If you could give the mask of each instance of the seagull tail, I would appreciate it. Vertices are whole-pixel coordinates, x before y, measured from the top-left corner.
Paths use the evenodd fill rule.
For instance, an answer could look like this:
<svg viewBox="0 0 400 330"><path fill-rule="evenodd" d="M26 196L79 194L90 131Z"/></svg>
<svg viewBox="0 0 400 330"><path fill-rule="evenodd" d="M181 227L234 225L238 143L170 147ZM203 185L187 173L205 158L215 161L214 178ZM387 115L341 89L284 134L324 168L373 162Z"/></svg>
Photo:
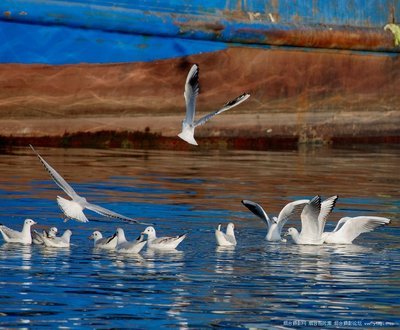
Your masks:
<svg viewBox="0 0 400 330"><path fill-rule="evenodd" d="M193 134L194 133L188 130L184 130L177 136L179 137L183 140L189 143L190 144L194 145L198 145L198 144L194 138Z"/></svg>

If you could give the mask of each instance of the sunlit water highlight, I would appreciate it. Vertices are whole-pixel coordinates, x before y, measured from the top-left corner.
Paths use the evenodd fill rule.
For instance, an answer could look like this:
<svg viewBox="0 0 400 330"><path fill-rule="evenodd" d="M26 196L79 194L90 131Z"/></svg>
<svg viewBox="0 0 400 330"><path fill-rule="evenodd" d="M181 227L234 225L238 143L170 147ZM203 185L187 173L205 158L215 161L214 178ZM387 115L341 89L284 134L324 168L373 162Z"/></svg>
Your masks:
<svg viewBox="0 0 400 330"><path fill-rule="evenodd" d="M236 328L297 328L302 321L316 328L330 328L336 322L356 322L383 321L400 326L399 298L400 290L399 191L400 181L398 170L400 151L397 147L375 148L362 147L357 149L315 149L283 152L213 151L194 152L60 149L38 149L39 153L65 177L75 189L89 200L126 215L155 223L159 234L172 235L188 233L187 239L173 252L154 252L148 251L132 256L94 250L88 237L95 229L111 235L119 225L125 229L128 239L135 239L144 227L102 218L87 211L90 223L64 222L54 198L64 194L52 181L28 147L0 155L0 222L14 228L21 228L24 218L32 218L39 223L38 229L56 225L62 233L67 228L72 229L72 246L68 249L48 249L37 246L19 246L4 244L0 246L0 327L37 328L191 328L217 327ZM241 199L250 199L261 203L269 214L276 215L287 202L300 198L310 198L316 194L326 197L336 194L340 196L337 206L326 227L331 230L341 216L372 215L392 218L391 225L362 236L349 246L296 246L290 241L285 244L269 243L264 240L266 230L264 224L240 204ZM237 248L217 248L213 228L231 221L237 225ZM325 322L316 327L311 323L317 320ZM291 225L299 227L299 221L291 221Z"/></svg>

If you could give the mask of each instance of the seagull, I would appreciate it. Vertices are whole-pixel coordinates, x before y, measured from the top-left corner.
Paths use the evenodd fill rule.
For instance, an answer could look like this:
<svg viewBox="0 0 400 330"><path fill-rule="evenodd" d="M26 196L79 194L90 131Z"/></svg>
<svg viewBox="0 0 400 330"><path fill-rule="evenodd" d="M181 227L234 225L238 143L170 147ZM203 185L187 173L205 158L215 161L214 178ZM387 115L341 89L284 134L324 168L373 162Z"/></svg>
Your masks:
<svg viewBox="0 0 400 330"><path fill-rule="evenodd" d="M2 235L5 242L10 243L18 243L26 245L32 245L31 226L32 226L36 224L36 222L31 219L25 219L24 224L21 232L15 230L8 227L4 225L0 225L0 232Z"/></svg>
<svg viewBox="0 0 400 330"><path fill-rule="evenodd" d="M117 228L116 234L117 240L116 250L119 252L126 253L139 253L143 248L146 244L147 242L142 234L133 242L130 242L126 240L125 234L123 229L121 228Z"/></svg>
<svg viewBox="0 0 400 330"><path fill-rule="evenodd" d="M237 243L234 232L234 224L230 222L227 226L226 233L221 232L221 224L219 224L217 229L215 231L215 236L217 241L217 245L222 246L235 246L238 244Z"/></svg>
<svg viewBox="0 0 400 330"><path fill-rule="evenodd" d="M268 241L279 241L286 242L286 239L281 239L281 233L284 226L291 216L302 207L310 201L307 199L302 199L289 203L282 209L277 217L273 217L271 221L264 209L259 204L249 200L242 200L242 204L247 207L250 211L260 218L267 224L268 230L267 234L265 238Z"/></svg>
<svg viewBox="0 0 400 330"><path fill-rule="evenodd" d="M116 248L117 244L117 236L115 233L113 236L109 237L103 237L103 236L100 231L94 231L90 237L88 238L94 240L94 247L100 249L113 250Z"/></svg>
<svg viewBox="0 0 400 330"><path fill-rule="evenodd" d="M41 237L46 247L64 248L70 246L70 238L72 234L72 231L68 229L64 232L62 236L58 237L49 237L42 235Z"/></svg>
<svg viewBox="0 0 400 330"><path fill-rule="evenodd" d="M302 226L300 234L296 229L292 227L288 229L286 235L290 235L296 244L319 245L323 244L324 240L322 235L328 215L330 214L334 207L339 196L333 196L327 199L321 203L321 197L317 195L305 205L301 214L301 222Z"/></svg>
<svg viewBox="0 0 400 330"><path fill-rule="evenodd" d="M84 208L95 212L103 216L122 220L135 223L139 223L137 220L130 218L107 209L102 207L95 204L89 203L85 198L78 195L75 191L56 170L49 165L35 150L31 144L30 147L35 153L56 184L73 200L68 200L61 197L57 195L57 202L60 208L63 212L66 217L67 217L66 221L69 219L73 219L84 223L89 221L83 212Z"/></svg>
<svg viewBox="0 0 400 330"><path fill-rule="evenodd" d="M337 224L336 228L331 232L325 232L322 236L325 243L334 244L352 244L353 240L359 236L360 234L372 231L378 227L389 224L390 223L390 219L382 217L370 216L358 216L356 217L345 217L340 219Z"/></svg>
<svg viewBox="0 0 400 330"><path fill-rule="evenodd" d="M148 238L147 243L148 241L148 246L150 249L167 250L171 250L176 249L177 246L185 239L186 235L186 234L174 237L163 237L157 238L155 229L151 226L149 226L141 233L147 235Z"/></svg>
<svg viewBox="0 0 400 330"><path fill-rule="evenodd" d="M196 127L204 124L208 121L213 117L238 105L248 99L251 95L244 93L236 98L228 102L220 109L216 111L206 115L196 121L194 120L195 114L196 97L198 96L199 92L199 68L197 64L194 64L191 68L189 72L186 80L185 87L184 96L186 104L186 115L182 123L182 132L178 136L182 139L190 144L194 145L198 145L194 137L194 131Z"/></svg>
<svg viewBox="0 0 400 330"><path fill-rule="evenodd" d="M37 245L43 245L44 243L41 237L43 234L43 236L52 237L56 237L58 230L56 227L52 227L48 230L50 231L43 230L42 234L35 230L34 229L32 233L33 243Z"/></svg>

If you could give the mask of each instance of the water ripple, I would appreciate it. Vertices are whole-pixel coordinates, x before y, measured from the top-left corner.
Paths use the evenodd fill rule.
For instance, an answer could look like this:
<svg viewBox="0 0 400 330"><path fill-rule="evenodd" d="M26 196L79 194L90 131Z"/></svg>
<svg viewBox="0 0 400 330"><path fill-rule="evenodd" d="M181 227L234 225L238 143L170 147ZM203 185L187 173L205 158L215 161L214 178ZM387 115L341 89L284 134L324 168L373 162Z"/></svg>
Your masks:
<svg viewBox="0 0 400 330"><path fill-rule="evenodd" d="M96 250L87 238L93 230L100 230L106 234L112 234L118 225L125 228L128 238L134 239L144 228L90 215L90 223L63 222L54 197L61 193L29 152L20 150L12 155L1 155L0 205L1 223L17 228L25 217L33 217L44 227L56 224L60 230L71 228L73 245L68 249L50 249L38 246L15 246L7 244L0 245L0 327L15 328L181 328L228 328L291 329L297 327L284 322L321 320L326 322L353 320L385 320L400 323L398 296L400 291L399 223L397 217L400 207L398 192L400 180L397 174L399 150L390 148L386 150L328 150L289 152L223 152L111 151L46 149L44 155L87 198L120 212L156 223L159 235L176 235L186 232L188 237L175 252L157 252L145 251L139 255L126 255ZM317 193L327 196L339 193L340 197L335 211L327 224L327 229L333 228L339 218L345 215L369 214L393 218L390 226L362 236L351 246L298 246L291 243L269 243L265 241L265 225L241 206L240 200L246 198L261 202L270 215L277 215L281 207L290 200L312 196ZM220 248L215 245L214 230L218 223L236 223L238 243L237 248ZM289 224L299 227L298 220Z"/></svg>

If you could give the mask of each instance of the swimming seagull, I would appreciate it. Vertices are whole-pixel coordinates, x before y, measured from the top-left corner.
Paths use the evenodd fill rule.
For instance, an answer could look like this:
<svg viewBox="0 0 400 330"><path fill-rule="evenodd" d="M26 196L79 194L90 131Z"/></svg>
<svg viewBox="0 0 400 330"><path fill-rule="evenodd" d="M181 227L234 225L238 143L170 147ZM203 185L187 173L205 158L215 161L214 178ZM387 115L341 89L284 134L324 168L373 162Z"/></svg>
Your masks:
<svg viewBox="0 0 400 330"><path fill-rule="evenodd" d="M204 116L198 120L194 121L195 114L196 98L199 92L199 68L197 64L194 64L191 68L189 72L186 80L185 87L184 96L186 104L186 115L182 123L182 132L178 136L182 139L190 144L194 145L198 145L194 137L194 131L196 127L204 124L208 121L213 117L238 105L248 99L251 95L244 93L236 98L228 102L220 109L216 111Z"/></svg>
<svg viewBox="0 0 400 330"><path fill-rule="evenodd" d="M215 236L217 241L217 245L222 246L235 246L238 244L237 243L234 232L234 224L230 222L227 226L226 233L221 232L221 224L219 224L217 229L215 231Z"/></svg>
<svg viewBox="0 0 400 330"><path fill-rule="evenodd" d="M123 229L121 228L117 228L116 234L117 240L116 250L119 252L126 253L139 253L143 248L146 244L147 242L144 238L143 234L140 235L135 241L131 242L126 240L125 234Z"/></svg>
<svg viewBox="0 0 400 330"><path fill-rule="evenodd" d="M43 230L41 235L37 230L33 230L32 235L33 243L37 245L43 245L44 243L42 238L40 237L43 236L52 237L56 237L58 230L56 227L52 227L48 230L50 231L44 230Z"/></svg>
<svg viewBox="0 0 400 330"><path fill-rule="evenodd" d="M0 232L2 235L5 242L10 243L18 243L26 245L32 245L31 226L32 226L36 224L36 222L31 219L25 219L24 224L21 232L0 224Z"/></svg>
<svg viewBox="0 0 400 330"><path fill-rule="evenodd" d="M141 223L136 220L117 213L95 204L89 203L85 198L78 195L75 191L56 170L49 165L35 150L31 144L30 147L35 153L56 184L73 200L68 200L61 197L57 195L57 202L60 208L63 212L67 219L73 219L82 222L87 222L89 221L83 212L84 208L95 212L103 216L122 220L135 223Z"/></svg>
<svg viewBox="0 0 400 330"><path fill-rule="evenodd" d="M115 233L113 236L109 237L103 237L103 236L100 231L94 231L88 238L94 241L94 247L100 249L112 250L116 248L117 244L117 236Z"/></svg>
<svg viewBox="0 0 400 330"><path fill-rule="evenodd" d="M72 234L72 231L68 229L64 232L62 236L58 237L49 237L42 235L41 237L46 247L62 248L69 247L70 245L70 238Z"/></svg>
<svg viewBox="0 0 400 330"><path fill-rule="evenodd" d="M336 228L331 232L326 232L322 235L325 243L334 244L352 244L353 240L357 238L360 234L372 231L377 228L381 226L386 225L390 223L390 219L382 217L370 216L359 216L355 217L345 217L340 219L337 224Z"/></svg>
<svg viewBox="0 0 400 330"><path fill-rule="evenodd" d="M177 246L185 239L186 235L186 234L174 237L163 237L157 238L155 229L151 226L149 226L141 233L148 236L148 241L147 239L148 244L148 248L152 249L165 250L171 250L176 249Z"/></svg>
<svg viewBox="0 0 400 330"><path fill-rule="evenodd" d="M290 235L296 244L319 245L324 244L323 232L328 215L330 214L334 207L339 196L333 196L327 199L321 203L321 197L317 195L305 205L301 214L301 225L302 225L300 234L295 228L291 227L285 235Z"/></svg>
<svg viewBox="0 0 400 330"><path fill-rule="evenodd" d="M281 233L284 226L291 216L297 212L306 204L310 201L307 199L303 199L288 203L285 207L284 206L277 217L273 217L271 221L264 209L259 204L249 200L241 200L242 204L247 207L250 211L260 218L267 224L268 230L265 239L268 241L279 241L286 242L286 239L281 239Z"/></svg>

